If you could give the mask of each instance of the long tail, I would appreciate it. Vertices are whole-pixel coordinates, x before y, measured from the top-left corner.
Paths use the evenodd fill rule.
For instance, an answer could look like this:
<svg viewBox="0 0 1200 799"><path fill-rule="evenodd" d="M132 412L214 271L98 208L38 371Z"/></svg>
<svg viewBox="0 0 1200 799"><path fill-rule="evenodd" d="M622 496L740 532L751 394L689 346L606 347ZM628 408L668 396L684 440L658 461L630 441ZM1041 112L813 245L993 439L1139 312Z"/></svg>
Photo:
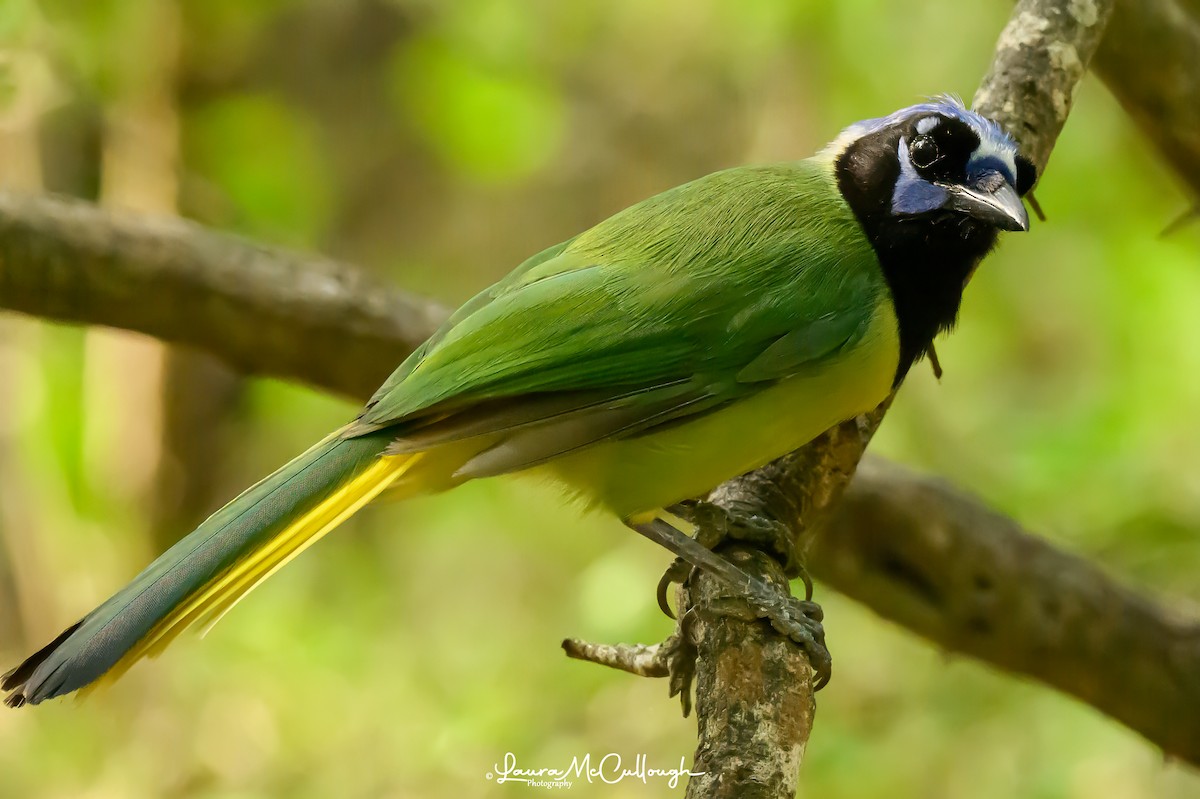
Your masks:
<svg viewBox="0 0 1200 799"><path fill-rule="evenodd" d="M33 704L80 689L103 677L114 680L142 656L156 655L183 630L199 622L211 626L242 597L311 544L342 523L410 469L424 454L386 455L387 435L344 439L337 432L240 495L162 555L127 586L0 679L0 689L12 692L4 702L12 707Z"/></svg>

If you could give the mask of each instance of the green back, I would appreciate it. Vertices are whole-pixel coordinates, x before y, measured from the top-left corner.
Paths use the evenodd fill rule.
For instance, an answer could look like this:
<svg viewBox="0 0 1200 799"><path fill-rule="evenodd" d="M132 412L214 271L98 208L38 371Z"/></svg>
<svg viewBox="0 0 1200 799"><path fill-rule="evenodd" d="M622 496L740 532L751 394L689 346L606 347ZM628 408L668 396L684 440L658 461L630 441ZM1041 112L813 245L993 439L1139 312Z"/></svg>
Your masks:
<svg viewBox="0 0 1200 799"><path fill-rule="evenodd" d="M676 418L675 406L685 413L704 412L775 381L803 372L857 341L887 290L872 249L835 186L827 161L812 159L795 163L724 170L676 188L631 207L569 241L542 252L465 305L379 389L356 425L353 434L399 425L398 436L433 423L444 435L425 436L424 444L491 431L561 419L563 414L604 409L617 417L582 434L582 438L639 433L650 422Z"/></svg>

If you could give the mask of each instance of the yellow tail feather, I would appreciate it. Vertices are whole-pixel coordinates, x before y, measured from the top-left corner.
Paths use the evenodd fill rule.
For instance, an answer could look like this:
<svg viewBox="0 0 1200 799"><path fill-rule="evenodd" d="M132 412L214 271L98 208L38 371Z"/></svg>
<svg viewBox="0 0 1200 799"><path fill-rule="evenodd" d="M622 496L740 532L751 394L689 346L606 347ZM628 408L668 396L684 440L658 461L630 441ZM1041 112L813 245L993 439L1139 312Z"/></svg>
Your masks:
<svg viewBox="0 0 1200 799"><path fill-rule="evenodd" d="M143 656L156 656L183 631L199 621L204 621L203 635L247 594L304 550L349 518L412 468L426 453L382 456L367 468L243 559L196 592L164 618L105 674L101 681L85 688L81 696L97 685L114 681Z"/></svg>

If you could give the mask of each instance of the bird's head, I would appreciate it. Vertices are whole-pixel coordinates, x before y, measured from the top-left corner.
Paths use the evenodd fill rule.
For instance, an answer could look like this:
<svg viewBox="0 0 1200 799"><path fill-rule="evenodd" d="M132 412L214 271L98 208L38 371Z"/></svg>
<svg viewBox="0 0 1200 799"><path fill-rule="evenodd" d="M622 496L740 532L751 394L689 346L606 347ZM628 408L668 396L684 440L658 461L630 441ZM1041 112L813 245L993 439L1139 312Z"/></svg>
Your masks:
<svg viewBox="0 0 1200 799"><path fill-rule="evenodd" d="M1021 199L1032 187L1037 177L1034 165L1019 153L1015 142L997 123L969 110L952 97L904 108L886 117L859 122L846 129L833 144L840 187L855 211L876 221L953 226L961 233L979 230L1028 230L1029 220Z"/></svg>
<svg viewBox="0 0 1200 799"><path fill-rule="evenodd" d="M995 244L1000 230L1028 231L1029 219L1021 198L1031 189L1037 177L1034 165L1019 152L1015 142L997 123L969 110L952 97L908 107L882 118L867 120L848 127L825 151L834 166L838 188L875 249L891 289L900 328L902 359L898 381L912 362L926 352L935 334L954 325L964 286L979 263Z"/></svg>

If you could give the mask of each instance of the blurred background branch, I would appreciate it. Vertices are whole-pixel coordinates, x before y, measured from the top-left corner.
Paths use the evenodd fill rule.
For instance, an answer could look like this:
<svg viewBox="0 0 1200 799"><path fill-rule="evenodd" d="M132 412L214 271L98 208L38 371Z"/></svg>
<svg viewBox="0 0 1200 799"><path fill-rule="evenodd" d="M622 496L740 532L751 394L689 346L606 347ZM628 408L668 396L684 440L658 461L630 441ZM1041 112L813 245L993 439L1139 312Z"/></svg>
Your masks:
<svg viewBox="0 0 1200 799"><path fill-rule="evenodd" d="M1196 201L1200 201L1200 5L1194 0L1117 0L1108 31L1096 55L1093 68L1132 119Z"/></svg>
<svg viewBox="0 0 1200 799"><path fill-rule="evenodd" d="M397 290L357 269L323 258L285 252L212 231L181 219L103 210L89 203L64 198L0 193L0 307L57 321L118 327L212 352L243 373L287 377L348 396L367 397L407 354L427 337L447 313L439 304Z"/></svg>
<svg viewBox="0 0 1200 799"><path fill-rule="evenodd" d="M823 581L951 652L971 655L1015 673L1028 676L1077 697L1140 732L1168 755L1200 766L1200 617L1171 611L1152 598L1133 591L1088 561L1059 549L941 479L918 475L878 457L867 457L812 552L812 569Z"/></svg>

